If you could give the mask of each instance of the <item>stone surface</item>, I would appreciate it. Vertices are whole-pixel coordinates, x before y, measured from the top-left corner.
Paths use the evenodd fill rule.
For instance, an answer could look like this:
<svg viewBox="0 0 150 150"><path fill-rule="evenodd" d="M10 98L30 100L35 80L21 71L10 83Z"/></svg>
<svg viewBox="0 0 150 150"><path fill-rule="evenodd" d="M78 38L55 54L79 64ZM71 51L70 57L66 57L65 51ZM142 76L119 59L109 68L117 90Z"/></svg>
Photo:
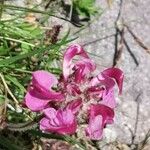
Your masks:
<svg viewBox="0 0 150 150"><path fill-rule="evenodd" d="M117 99L118 105L116 109L116 113L115 124L108 127L110 129L112 129L113 133L111 133L115 136L116 140L122 143L131 144L131 143L136 144L140 143L144 139L146 134L150 128L150 108L149 110L150 104L150 55L136 43L132 36L125 29L125 37L127 42L138 61L139 65L140 66L136 66L131 56L125 47L123 48L123 52L120 63L119 62L118 67L124 71L125 77L123 94ZM102 69L106 67L111 67L113 63L114 52L115 46L114 42L115 40L114 36L101 40L94 42L94 40L101 39L107 36L111 35L115 33L115 23L118 13L120 0L114 0L111 9L107 8L107 5L105 1L97 1L97 4L102 6L105 10L101 17L94 22L85 30L81 33L80 40L81 44L88 44L84 47L88 50L87 51L97 56L90 55L95 59L99 69ZM143 42L148 47L150 47L150 39L148 36L150 33L150 10L148 6L150 6L150 1L134 0L124 0L122 10L121 16L124 20L124 21L131 29ZM111 137L106 137L106 141ZM139 94L141 95L136 99ZM131 139L135 136L134 140Z"/></svg>

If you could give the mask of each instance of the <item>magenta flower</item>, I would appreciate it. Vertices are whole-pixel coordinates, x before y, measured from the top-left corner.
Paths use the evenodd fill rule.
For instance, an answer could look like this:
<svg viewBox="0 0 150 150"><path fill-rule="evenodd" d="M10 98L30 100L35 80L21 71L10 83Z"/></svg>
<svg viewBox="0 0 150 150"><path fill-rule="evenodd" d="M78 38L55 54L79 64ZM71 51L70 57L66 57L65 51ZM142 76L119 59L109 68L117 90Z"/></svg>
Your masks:
<svg viewBox="0 0 150 150"><path fill-rule="evenodd" d="M48 108L43 111L46 117L43 118L40 122L40 129L44 131L51 132L53 132L61 134L71 134L75 133L77 127L77 123L75 117L70 109L63 110L59 109L60 110L56 110L53 108Z"/></svg>
<svg viewBox="0 0 150 150"><path fill-rule="evenodd" d="M86 135L90 138L94 140L98 140L102 138L103 129L105 128L108 123L113 123L114 113L113 109L116 107L116 102L114 94L114 87L117 83L119 90L120 95L122 91L123 81L123 73L120 69L116 68L109 68L103 71L96 76L91 75L96 68L96 66L93 61L89 58L87 54L80 45L75 44L69 47L64 54L63 61L63 70L62 74L59 78L59 80L52 74L45 71L38 71L34 72L32 80L31 85L25 97L25 103L27 107L33 111L44 111L45 116L40 122L40 129L46 132L53 132L61 134L72 134L76 132L77 124L77 118L79 123L86 123L88 119L89 121L88 125L86 129Z"/></svg>
<svg viewBox="0 0 150 150"><path fill-rule="evenodd" d="M86 131L87 137L88 135L90 139L94 140L98 140L102 138L102 135L103 129L106 125L108 122L109 124L113 123L114 113L113 109L110 108L106 106L101 104L98 104L94 105L94 104L90 106L89 114L90 116L89 120L89 124L87 128L86 127Z"/></svg>

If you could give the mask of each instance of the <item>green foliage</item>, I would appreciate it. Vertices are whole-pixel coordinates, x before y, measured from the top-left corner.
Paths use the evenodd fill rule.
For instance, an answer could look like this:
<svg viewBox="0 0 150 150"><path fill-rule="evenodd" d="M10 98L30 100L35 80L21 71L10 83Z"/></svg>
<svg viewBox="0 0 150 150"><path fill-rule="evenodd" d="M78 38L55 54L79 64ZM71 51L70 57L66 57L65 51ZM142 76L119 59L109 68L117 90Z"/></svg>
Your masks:
<svg viewBox="0 0 150 150"><path fill-rule="evenodd" d="M24 109L21 104L24 99L24 97L26 90L31 78L31 73L36 70L47 70L53 73L57 74L61 74L61 70L58 66L53 66L53 62L61 60L61 55L60 51L62 46L65 46L69 43L75 39L69 38L70 32L64 33L64 37L63 37L55 43L47 43L46 35L46 31L43 29L43 25L38 22L34 24L27 22L24 18L27 12L43 13L45 15L51 15L51 12L47 13L40 11L36 9L21 8L14 6L9 5L9 7L4 5L3 11L7 8L11 8L15 11L21 10L19 15L19 13L15 14L11 19L4 21L0 20L0 75L1 73L0 80L0 148L11 150L21 150L32 149L33 147L34 140L29 140L30 138L33 139L34 135L27 133L28 139L24 138L23 134L26 130L30 130L37 127L37 122L39 122L39 118L34 113L29 111L28 109ZM5 129L5 116L7 119L7 129ZM5 114L3 114L5 108L6 110ZM42 136L38 136L39 140ZM26 142L30 141L30 143Z"/></svg>
<svg viewBox="0 0 150 150"><path fill-rule="evenodd" d="M0 95L0 105L3 105L5 101L4 100L4 96Z"/></svg>
<svg viewBox="0 0 150 150"><path fill-rule="evenodd" d="M17 78L9 75L7 75L5 76L6 80L7 80L13 83L14 86L19 88L21 93L21 94L25 94L24 93L26 90L23 85L19 82Z"/></svg>
<svg viewBox="0 0 150 150"><path fill-rule="evenodd" d="M11 149L16 150L22 150L22 148L16 145L7 138L3 136L0 136L0 146L1 146L6 149L9 150L13 150Z"/></svg>
<svg viewBox="0 0 150 150"><path fill-rule="evenodd" d="M30 138L27 134L14 133L12 132L11 134L10 130L8 135L8 133L6 134L5 132L4 136L2 133L0 136L0 148L3 148L5 150L27 150L32 149L33 146L32 145Z"/></svg>
<svg viewBox="0 0 150 150"><path fill-rule="evenodd" d="M90 17L92 15L96 15L94 14L98 13L98 9L95 5L95 0L74 0L73 3L73 5L77 12L81 15L85 17Z"/></svg>
<svg viewBox="0 0 150 150"><path fill-rule="evenodd" d="M24 109L21 105L29 83L31 79L31 75L33 71L38 70L47 70L55 74L59 74L62 72L61 68L53 65L53 63L58 61L62 58L62 54L61 49L76 38L70 38L70 31L64 33L64 37L63 37L55 43L47 43L46 35L46 31L43 26L39 21L34 24L28 22L24 19L28 12L36 13L40 13L48 18L48 16L54 16L53 12L47 12L39 10L35 7L33 8L29 8L10 5L3 4L2 6L0 3L0 7L3 7L2 11L8 10L13 11L13 16L7 20L0 20L0 74L2 75L4 82L0 77L0 112L5 112L2 110L6 109L6 111L3 115L4 119L0 121L0 128L1 130L1 123L6 123L7 127L5 130L5 126L3 132L0 131L0 148L11 150L20 150L32 149L35 141L37 142L40 138L46 138L63 140L68 142L74 145L77 145L83 149L86 148L74 138L67 136L63 136L59 135L42 133L37 127L37 123L41 119L32 112L31 113L28 109ZM95 1L93 0L74 0L73 5L80 15L87 16L93 15L97 13L97 9L94 5ZM25 124L30 121L34 124ZM24 134L28 137L29 138L24 138ZM18 112L18 107L22 109ZM9 124L14 125L10 127ZM33 128L37 128L34 131ZM60 18L64 20L66 19Z"/></svg>

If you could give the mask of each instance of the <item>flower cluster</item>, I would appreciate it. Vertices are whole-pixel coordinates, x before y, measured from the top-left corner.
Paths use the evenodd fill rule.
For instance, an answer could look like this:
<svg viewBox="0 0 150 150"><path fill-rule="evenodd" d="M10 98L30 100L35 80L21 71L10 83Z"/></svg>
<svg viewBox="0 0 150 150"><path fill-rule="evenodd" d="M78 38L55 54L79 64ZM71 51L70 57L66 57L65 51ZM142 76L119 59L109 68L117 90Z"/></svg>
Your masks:
<svg viewBox="0 0 150 150"><path fill-rule="evenodd" d="M113 123L114 113L114 109L116 105L114 94L114 87L116 83L119 89L119 93L123 92L122 91L123 77L123 73L120 69L116 68L109 68L100 73L96 77L91 73L96 69L96 65L94 63L80 45L75 44L70 46L66 51L63 58L63 72L61 76L57 80L56 76L48 72L42 70L33 72L32 80L29 88L27 93L25 97L25 103L28 108L32 111L38 112L42 112L44 115L39 124L42 131L48 132L52 132L60 134L74 134L77 130L79 123L88 123L85 129L85 132L88 137L93 140L98 140L102 138L102 134L103 130L107 124Z"/></svg>

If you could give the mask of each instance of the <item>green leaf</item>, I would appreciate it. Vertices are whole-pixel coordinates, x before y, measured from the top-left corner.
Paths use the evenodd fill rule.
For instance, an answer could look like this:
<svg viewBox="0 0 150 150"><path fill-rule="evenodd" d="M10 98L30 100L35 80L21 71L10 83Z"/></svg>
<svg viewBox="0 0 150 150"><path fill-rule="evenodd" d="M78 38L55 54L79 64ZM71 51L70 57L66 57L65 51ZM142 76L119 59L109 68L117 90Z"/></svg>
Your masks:
<svg viewBox="0 0 150 150"><path fill-rule="evenodd" d="M63 71L59 68L50 68L50 72L54 74L60 75L62 72Z"/></svg>
<svg viewBox="0 0 150 150"><path fill-rule="evenodd" d="M23 21L19 21L19 22L15 20L11 22L7 22L0 24L0 26L1 34L5 37L16 39L18 40L25 39L27 40L32 39L32 40L34 39L38 40L36 39L41 39L43 31L39 26L31 25L33 24L26 23ZM30 40L29 42L31 42Z"/></svg>
<svg viewBox="0 0 150 150"><path fill-rule="evenodd" d="M43 48L43 47L27 53L25 54L19 55L12 57L9 58L4 60L0 60L0 67L3 67L11 64L19 60L26 59L24 58L30 57L36 54L40 54L46 51L47 50L51 49L55 49L56 47L56 49L61 47L61 46L66 44L74 40L75 39L70 39L66 41L61 41L61 42L54 45L52 45L47 48Z"/></svg>
<svg viewBox="0 0 150 150"><path fill-rule="evenodd" d="M37 26L27 23L21 23L23 24L19 27L24 31L26 31L29 35L30 33L30 37L32 38L36 38L37 40L38 36L42 36L42 31L39 26Z"/></svg>
<svg viewBox="0 0 150 150"><path fill-rule="evenodd" d="M0 56L2 56L8 54L9 50L10 52L10 47L9 49L8 45L6 41L2 39L2 43L0 43L1 44L0 49Z"/></svg>
<svg viewBox="0 0 150 150"><path fill-rule="evenodd" d="M3 46L0 46L0 56L6 55L9 51L9 49Z"/></svg>
<svg viewBox="0 0 150 150"><path fill-rule="evenodd" d="M70 29L69 29L62 39L61 42L63 42L67 40L69 36L70 33Z"/></svg>
<svg viewBox="0 0 150 150"><path fill-rule="evenodd" d="M16 78L9 75L6 75L5 78L10 81L15 85L21 90L21 93L23 93L27 90L23 87L23 85L19 83L19 82Z"/></svg>
<svg viewBox="0 0 150 150"><path fill-rule="evenodd" d="M92 16L90 15L95 15L98 11L98 9L95 5L95 0L74 0L73 3L73 5L78 13L83 16L88 17Z"/></svg>
<svg viewBox="0 0 150 150"><path fill-rule="evenodd" d="M31 49L31 47L27 44L23 43L21 44L22 54L25 53L29 52Z"/></svg>
<svg viewBox="0 0 150 150"><path fill-rule="evenodd" d="M0 105L3 105L5 101L4 98L4 96L0 95Z"/></svg>
<svg viewBox="0 0 150 150"><path fill-rule="evenodd" d="M7 58L9 59L1 60L0 63L0 67L6 66L13 63L17 61L25 58L30 57L35 54L42 51L40 50L42 49L37 49L39 50L34 50L36 51L29 52L25 54L19 55L13 57Z"/></svg>

